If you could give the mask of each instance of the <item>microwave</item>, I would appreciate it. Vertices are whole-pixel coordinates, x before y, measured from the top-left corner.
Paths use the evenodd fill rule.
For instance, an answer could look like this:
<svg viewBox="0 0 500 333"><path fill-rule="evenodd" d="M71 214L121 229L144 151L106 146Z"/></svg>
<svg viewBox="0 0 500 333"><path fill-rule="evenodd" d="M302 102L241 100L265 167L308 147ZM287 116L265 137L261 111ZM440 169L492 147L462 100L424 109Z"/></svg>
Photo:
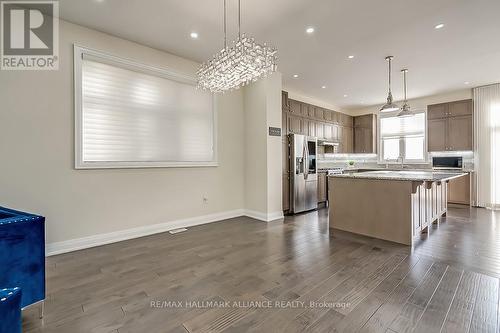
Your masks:
<svg viewBox="0 0 500 333"><path fill-rule="evenodd" d="M463 158L461 157L453 157L447 156L443 157L439 157L435 156L437 157L432 157L432 167L435 169L462 169L463 167Z"/></svg>

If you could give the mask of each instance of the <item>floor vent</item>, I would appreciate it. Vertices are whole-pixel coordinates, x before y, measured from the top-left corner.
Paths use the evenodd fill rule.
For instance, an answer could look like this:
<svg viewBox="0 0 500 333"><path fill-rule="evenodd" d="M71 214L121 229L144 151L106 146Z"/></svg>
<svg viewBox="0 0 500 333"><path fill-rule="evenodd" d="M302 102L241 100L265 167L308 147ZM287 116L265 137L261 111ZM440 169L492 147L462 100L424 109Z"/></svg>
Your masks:
<svg viewBox="0 0 500 333"><path fill-rule="evenodd" d="M181 233L187 231L187 229L185 228L180 228L178 229L174 229L169 231L170 234L176 234Z"/></svg>

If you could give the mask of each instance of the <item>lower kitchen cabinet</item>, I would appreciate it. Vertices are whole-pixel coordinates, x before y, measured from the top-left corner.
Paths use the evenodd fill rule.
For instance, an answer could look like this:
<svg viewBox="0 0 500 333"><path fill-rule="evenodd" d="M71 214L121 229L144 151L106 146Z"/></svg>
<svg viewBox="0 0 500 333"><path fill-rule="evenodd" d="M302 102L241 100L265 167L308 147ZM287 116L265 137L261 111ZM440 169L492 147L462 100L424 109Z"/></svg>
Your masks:
<svg viewBox="0 0 500 333"><path fill-rule="evenodd" d="M455 179L449 181L448 186L448 202L458 204L470 205L470 175L469 175Z"/></svg>
<svg viewBox="0 0 500 333"><path fill-rule="evenodd" d="M317 181L318 187L318 203L326 202L327 200L327 173L325 172L319 172L318 175L318 183Z"/></svg>
<svg viewBox="0 0 500 333"><path fill-rule="evenodd" d="M424 230L431 224L439 219L447 210L447 185L445 182L441 183L435 182L431 183L425 182L420 185L416 184L411 198L412 210L412 219L414 236L417 236L420 232Z"/></svg>

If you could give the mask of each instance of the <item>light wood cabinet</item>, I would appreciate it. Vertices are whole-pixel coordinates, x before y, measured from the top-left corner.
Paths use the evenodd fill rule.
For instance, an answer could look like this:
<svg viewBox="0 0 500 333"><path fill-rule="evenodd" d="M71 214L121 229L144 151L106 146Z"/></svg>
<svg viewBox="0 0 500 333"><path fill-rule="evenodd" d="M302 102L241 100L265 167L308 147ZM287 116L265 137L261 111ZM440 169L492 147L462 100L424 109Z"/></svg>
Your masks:
<svg viewBox="0 0 500 333"><path fill-rule="evenodd" d="M340 116L340 123L342 126L349 127L353 127L354 125L354 117L341 113Z"/></svg>
<svg viewBox="0 0 500 333"><path fill-rule="evenodd" d="M354 152L354 117L338 112L288 98L288 93L282 91L282 130L283 152L283 210L288 212L290 205L290 181L289 177L290 173L288 146L288 133L300 134L315 137L321 140L333 141L339 143L339 152L344 153L350 153ZM326 186L327 180L326 173L318 173L318 193L319 203L327 200ZM373 146L369 142L368 138L373 137L373 133L365 135L367 139L363 139L362 147L371 147L363 150L373 150Z"/></svg>
<svg viewBox="0 0 500 333"><path fill-rule="evenodd" d="M471 99L467 100L464 100L452 102L448 103L448 116L452 117L468 115L472 115L473 113L473 104Z"/></svg>
<svg viewBox="0 0 500 333"><path fill-rule="evenodd" d="M289 100L289 106L290 112L297 115L301 114L301 103L298 101L293 100Z"/></svg>
<svg viewBox="0 0 500 333"><path fill-rule="evenodd" d="M445 151L473 150L473 115L472 100L464 100L433 105L429 105L427 114L428 140L428 152Z"/></svg>
<svg viewBox="0 0 500 333"><path fill-rule="evenodd" d="M332 119L332 111L324 109L326 110L323 111L324 119L325 120L330 122Z"/></svg>
<svg viewBox="0 0 500 333"><path fill-rule="evenodd" d="M289 133L300 134L302 134L302 118L289 114L287 118L288 119L287 124L288 129Z"/></svg>
<svg viewBox="0 0 500 333"><path fill-rule="evenodd" d="M416 236L434 222L439 221L440 217L447 211L447 185L444 181L443 183L431 182L433 183L425 182L421 184L413 183L414 188L411 197L412 214L413 236Z"/></svg>
<svg viewBox="0 0 500 333"><path fill-rule="evenodd" d="M339 141L341 140L341 136L339 136L339 126L335 124L333 125L332 126L332 137L333 141Z"/></svg>
<svg viewBox="0 0 500 333"><path fill-rule="evenodd" d="M446 145L446 141L447 132L446 134L447 126L447 119L429 119L428 122L428 151L445 151L447 146Z"/></svg>
<svg viewBox="0 0 500 333"><path fill-rule="evenodd" d="M365 148L362 143L364 142L364 129L362 128L354 128L354 153L364 153L365 149Z"/></svg>
<svg viewBox="0 0 500 333"><path fill-rule="evenodd" d="M456 151L465 150L473 150L472 140L473 121L472 116L457 116L448 118L447 138L448 140L448 150Z"/></svg>
<svg viewBox="0 0 500 333"><path fill-rule="evenodd" d="M353 128L351 127L342 127L342 138L340 146L340 152L343 153L353 153L354 151L353 142L354 140L353 135Z"/></svg>
<svg viewBox="0 0 500 333"><path fill-rule="evenodd" d="M309 117L309 115L310 109L314 109L313 106L306 103L300 103L301 107L301 115L305 117Z"/></svg>
<svg viewBox="0 0 500 333"><path fill-rule="evenodd" d="M470 175L450 180L448 184L448 202L451 203L470 205Z"/></svg>
<svg viewBox="0 0 500 333"><path fill-rule="evenodd" d="M282 110L286 112L287 111L289 111L289 106L288 101L289 103L288 97L288 93L284 91L282 91Z"/></svg>
<svg viewBox="0 0 500 333"><path fill-rule="evenodd" d="M366 115L354 117L354 153L376 153L377 148L376 139L376 116L373 114Z"/></svg>
<svg viewBox="0 0 500 333"><path fill-rule="evenodd" d="M375 146L373 138L373 130L366 128L354 128L354 153L375 153L374 145Z"/></svg>
<svg viewBox="0 0 500 333"><path fill-rule="evenodd" d="M315 108L314 117L317 119L323 119L324 115L324 110L322 108L318 107Z"/></svg>
<svg viewBox="0 0 500 333"><path fill-rule="evenodd" d="M358 116L354 117L354 127L368 128L372 128L374 124L373 122L374 122L375 115L373 114L368 114L366 115Z"/></svg>
<svg viewBox="0 0 500 333"><path fill-rule="evenodd" d="M314 120L310 120L309 123L309 134L307 135L312 136L316 136L316 122Z"/></svg>
<svg viewBox="0 0 500 333"><path fill-rule="evenodd" d="M322 122L316 122L316 137L319 139L323 139L325 138L324 131L324 127Z"/></svg>
<svg viewBox="0 0 500 333"><path fill-rule="evenodd" d="M332 141L333 139L333 125L328 123L324 123L326 124L323 124L324 130L324 138L329 141Z"/></svg>
<svg viewBox="0 0 500 333"><path fill-rule="evenodd" d="M327 200L327 174L324 172L319 172L318 175L318 180L317 184L318 188L318 203L326 202Z"/></svg>
<svg viewBox="0 0 500 333"><path fill-rule="evenodd" d="M429 105L428 108L428 116L427 114L428 119L436 119L445 118L447 115L448 111L448 104L446 103L441 103L443 104Z"/></svg>

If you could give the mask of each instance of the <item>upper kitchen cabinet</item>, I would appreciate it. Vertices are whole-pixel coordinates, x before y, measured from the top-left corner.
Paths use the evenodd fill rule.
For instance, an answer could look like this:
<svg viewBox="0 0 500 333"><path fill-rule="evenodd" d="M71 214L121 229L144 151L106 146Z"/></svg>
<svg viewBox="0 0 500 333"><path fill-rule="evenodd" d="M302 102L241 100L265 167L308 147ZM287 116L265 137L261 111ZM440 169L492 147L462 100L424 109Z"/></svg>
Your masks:
<svg viewBox="0 0 500 333"><path fill-rule="evenodd" d="M473 149L473 121L472 116L458 116L448 118L447 136L448 142L448 150L454 151L471 150Z"/></svg>
<svg viewBox="0 0 500 333"><path fill-rule="evenodd" d="M428 151L445 151L446 149L447 136L446 132L447 126L447 119L428 119L427 123L428 129Z"/></svg>
<svg viewBox="0 0 500 333"><path fill-rule="evenodd" d="M452 102L448 103L448 114L450 117L463 116L472 116L473 112L473 106L472 99L467 99L469 100L464 100Z"/></svg>
<svg viewBox="0 0 500 333"><path fill-rule="evenodd" d="M445 151L473 150L473 111L472 100L464 100L438 104L428 106L427 120L428 130L428 152Z"/></svg>
<svg viewBox="0 0 500 333"><path fill-rule="evenodd" d="M340 114L338 118L339 118L339 122L342 126L349 127L353 127L354 125L354 117L341 113Z"/></svg>
<svg viewBox="0 0 500 333"><path fill-rule="evenodd" d="M341 136L340 152L343 153L352 153L354 150L354 146L353 144L354 140L353 133L353 128L351 127L342 127Z"/></svg>
<svg viewBox="0 0 500 333"><path fill-rule="evenodd" d="M296 115L300 115L302 111L301 110L302 103L301 102L290 99L289 100L289 112Z"/></svg>
<svg viewBox="0 0 500 333"><path fill-rule="evenodd" d="M324 115L324 110L322 108L318 107L315 108L314 118L321 119L323 119Z"/></svg>
<svg viewBox="0 0 500 333"><path fill-rule="evenodd" d="M289 111L289 108L288 93L284 91L282 91L282 109L284 112Z"/></svg>
<svg viewBox="0 0 500 333"><path fill-rule="evenodd" d="M376 115L372 114L354 117L354 153L376 153L377 149L376 138Z"/></svg>
<svg viewBox="0 0 500 333"><path fill-rule="evenodd" d="M329 122L333 121L332 120L332 115L333 111L327 110L325 110L323 111L324 119L325 120Z"/></svg>
<svg viewBox="0 0 500 333"><path fill-rule="evenodd" d="M300 134L306 134L303 131L302 122L303 124L302 118L291 114L290 114L288 115L287 116L287 128L289 133Z"/></svg>
<svg viewBox="0 0 500 333"><path fill-rule="evenodd" d="M428 108L428 112L427 116L428 120L445 118L447 116L448 112L448 107L447 103L441 103L443 104L429 105Z"/></svg>

